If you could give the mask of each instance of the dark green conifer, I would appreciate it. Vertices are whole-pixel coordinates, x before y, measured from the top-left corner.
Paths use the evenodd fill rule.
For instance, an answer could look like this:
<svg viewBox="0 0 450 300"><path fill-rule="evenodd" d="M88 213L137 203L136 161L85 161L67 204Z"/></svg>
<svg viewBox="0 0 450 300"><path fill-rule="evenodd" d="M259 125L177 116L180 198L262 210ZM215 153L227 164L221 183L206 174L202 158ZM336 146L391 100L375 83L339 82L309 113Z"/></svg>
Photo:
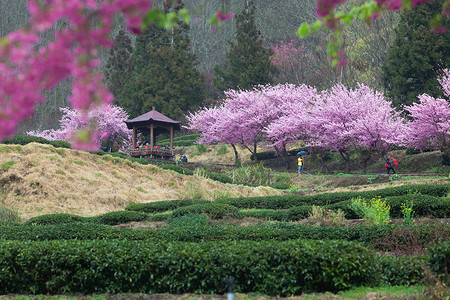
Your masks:
<svg viewBox="0 0 450 300"><path fill-rule="evenodd" d="M114 46L110 49L108 58L104 73L105 77L106 83L108 87L115 97L116 104L120 102L120 100L123 89L131 75L132 70L131 63L131 54L133 50L130 36L124 29L120 29L118 35L116 36Z"/></svg>
<svg viewBox="0 0 450 300"><path fill-rule="evenodd" d="M442 10L443 0L433 0L428 3L422 4L407 13L402 15L401 20L396 31L396 39L389 52L387 61L383 68L383 84L387 92L387 95L392 98L395 106L409 105L417 101L417 96L421 94L426 93L435 97L443 95L436 78L441 76L441 70L450 66L450 32L442 34L436 34L430 30L430 20L438 13Z"/></svg>
<svg viewBox="0 0 450 300"><path fill-rule="evenodd" d="M217 76L214 79L214 84L223 91L230 89L250 89L255 85L263 85L272 83L273 77L278 71L276 67L271 62L270 58L274 50L264 48L261 34L256 27L254 15L256 9L254 0L245 0L244 8L240 14L236 16L235 22L237 38L235 42L230 42L231 46L229 51L226 56L227 58L227 64L223 67L216 66L215 71Z"/></svg>
<svg viewBox="0 0 450 300"><path fill-rule="evenodd" d="M124 99L122 106L131 116L135 117L149 111L154 107L162 113L174 119L181 119L189 109L196 109L205 100L204 77L196 68L197 62L197 56L190 50L189 25L179 20L177 27L167 30L155 26L150 28L143 34L137 37L136 44L132 59L134 74L124 91ZM166 12L177 11L183 8L183 1L177 0L165 5Z"/></svg>

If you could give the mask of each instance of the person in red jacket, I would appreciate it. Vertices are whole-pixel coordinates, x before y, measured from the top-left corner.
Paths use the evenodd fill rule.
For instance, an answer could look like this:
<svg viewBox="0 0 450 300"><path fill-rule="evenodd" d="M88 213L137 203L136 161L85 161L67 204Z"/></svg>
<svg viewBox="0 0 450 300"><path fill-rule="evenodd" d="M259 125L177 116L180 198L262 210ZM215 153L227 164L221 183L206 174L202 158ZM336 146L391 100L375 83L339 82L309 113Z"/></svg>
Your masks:
<svg viewBox="0 0 450 300"><path fill-rule="evenodd" d="M391 169L395 175L396 173L393 167L393 162L391 161L387 158L386 161L385 166L387 170L387 174L390 174Z"/></svg>

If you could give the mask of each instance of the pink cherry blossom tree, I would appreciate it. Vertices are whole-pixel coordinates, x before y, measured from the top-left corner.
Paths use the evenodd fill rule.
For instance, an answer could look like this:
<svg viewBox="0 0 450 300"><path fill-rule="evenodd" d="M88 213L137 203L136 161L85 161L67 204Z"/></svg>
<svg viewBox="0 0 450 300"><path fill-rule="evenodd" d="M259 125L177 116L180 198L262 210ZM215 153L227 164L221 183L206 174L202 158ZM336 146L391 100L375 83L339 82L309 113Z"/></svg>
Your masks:
<svg viewBox="0 0 450 300"><path fill-rule="evenodd" d="M363 151L367 154L361 157L364 169L373 152L378 153L383 156L396 145L401 144L404 138L405 121L393 107L391 102L385 99L383 94L375 91L360 83L356 89L349 89L341 85L336 85L329 91L323 92L319 101L312 107L311 112L305 118L306 138L310 146L318 146L327 150L339 152L345 160L349 160L351 151Z"/></svg>
<svg viewBox="0 0 450 300"><path fill-rule="evenodd" d="M444 77L439 80L445 95L446 99L435 98L425 94L418 96L420 102L404 108L410 113L411 120L409 123L407 133L407 145L414 147L417 149L422 150L428 148L433 148L441 151L445 153L450 153L450 70L446 69L444 72Z"/></svg>
<svg viewBox="0 0 450 300"><path fill-rule="evenodd" d="M63 115L60 121L60 129L56 130L45 130L41 132L35 131L26 132L29 135L37 136L52 140L63 140L68 141L82 149L82 145L76 145L79 139L76 136L81 128L87 128L91 127L96 128L98 133L95 137L94 141L98 148L102 142L107 142L109 148L121 148L125 147L130 143L132 131L128 129L125 123L129 116L122 108L108 104L98 106L90 109L86 118L83 113L77 110L68 108L61 108Z"/></svg>

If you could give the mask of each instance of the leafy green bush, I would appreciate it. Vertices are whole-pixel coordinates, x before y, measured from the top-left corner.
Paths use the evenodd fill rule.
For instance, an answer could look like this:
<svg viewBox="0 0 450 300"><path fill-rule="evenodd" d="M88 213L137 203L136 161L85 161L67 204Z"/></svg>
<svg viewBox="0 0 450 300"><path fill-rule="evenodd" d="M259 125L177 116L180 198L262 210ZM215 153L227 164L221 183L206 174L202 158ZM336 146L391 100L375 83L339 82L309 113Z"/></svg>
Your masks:
<svg viewBox="0 0 450 300"><path fill-rule="evenodd" d="M239 214L242 217L251 217L260 219L271 220L282 221L286 221L289 219L288 216L288 211L273 210L267 209L251 209L253 210L240 211Z"/></svg>
<svg viewBox="0 0 450 300"><path fill-rule="evenodd" d="M229 205L218 203L206 203L204 204L199 204L188 206L178 208L173 211L172 214L175 218L181 216L194 213L195 214L200 214L205 213L213 219L218 219L222 218L227 215L228 216L238 216L238 208Z"/></svg>
<svg viewBox="0 0 450 300"><path fill-rule="evenodd" d="M32 218L31 218L25 223L27 224L40 225L52 225L66 223L82 222L86 222L85 218L77 215L68 214L64 213L57 213L53 214L48 214L39 216Z"/></svg>
<svg viewBox="0 0 450 300"><path fill-rule="evenodd" d="M49 144L55 146L53 147L62 148L71 148L71 144L65 141L50 141L44 138L40 137L31 136L25 135L17 135L11 138L4 138L1 143L6 144L14 144L25 145L33 142L43 144Z"/></svg>
<svg viewBox="0 0 450 300"><path fill-rule="evenodd" d="M179 241L196 242L212 240L219 241L247 240L260 241L303 239L326 240L332 239L362 242L383 251L393 251L391 247L381 242L392 239L394 247L410 247L410 242L403 233L407 230L408 236L415 243L428 244L436 241L436 233L443 238L450 236L450 227L443 225L416 225L408 227L402 225L368 226L364 225L343 227L335 226L316 226L287 223L274 223L265 225L243 226L205 226L198 224L204 222L205 216L204 218L193 226L186 224L192 220L179 218L184 226L170 226L166 228L154 229L139 229L117 228L102 224L88 223L70 223L54 225L26 225L4 224L0 226L0 239L7 240L19 240L24 241L84 239L113 239L146 240L156 242L167 241ZM176 223L174 216L168 216L167 221L172 219Z"/></svg>
<svg viewBox="0 0 450 300"><path fill-rule="evenodd" d="M177 217L175 217L171 216L171 217L167 219L168 225L173 227L186 226L193 226L197 227L204 226L208 226L209 224L209 220L207 216L201 214L195 213L191 213L193 214L188 214Z"/></svg>
<svg viewBox="0 0 450 300"><path fill-rule="evenodd" d="M23 293L39 294L78 293L86 294L97 293L165 293L180 294L184 293L211 294L224 293L225 287L220 280L233 276L236 283L235 291L244 293L255 292L262 294L287 296L310 292L339 291L358 286L371 285L380 280L373 274L379 274L375 253L359 243L340 241L312 241L304 240L260 242L248 241L189 243L182 242L172 243L157 243L145 241L128 241L95 240L91 241L55 241L35 242L5 241L0 244L0 253L2 269L0 276L0 294Z"/></svg>
<svg viewBox="0 0 450 300"><path fill-rule="evenodd" d="M171 200L161 201L146 203L137 203L129 204L125 209L129 211L136 211L148 213L165 212L173 210L180 207L193 205L198 204L210 203L210 201L201 199L188 199L184 200Z"/></svg>
<svg viewBox="0 0 450 300"><path fill-rule="evenodd" d="M66 148L70 149L71 148L71 144L69 142L65 141L49 141L50 142L48 143L56 148Z"/></svg>
<svg viewBox="0 0 450 300"><path fill-rule="evenodd" d="M422 267L425 263L426 259L420 256L399 256L383 255L379 255L377 260L381 270L381 284L384 285L396 286L405 285L411 285L418 284L422 282L424 277L424 271Z"/></svg>
<svg viewBox="0 0 450 300"><path fill-rule="evenodd" d="M359 197L370 199L379 196L383 198L396 196L407 195L417 191L423 195L428 195L438 197L445 197L450 190L450 185L446 184L440 185L425 184L421 185L408 185L371 191L359 192L350 192L328 193L304 196L298 195L265 196L261 197L230 198L226 199L219 199L215 202L227 204L241 208L249 209L253 208L262 209L288 209L295 206L306 205L312 205L323 206L349 200Z"/></svg>
<svg viewBox="0 0 450 300"><path fill-rule="evenodd" d="M171 170L181 174L189 175L193 175L194 173L195 172L191 170L177 165L171 164L166 164L164 165L160 165L159 167L166 170Z"/></svg>
<svg viewBox="0 0 450 300"><path fill-rule="evenodd" d="M264 160L273 159L278 157L274 151L269 151L267 152L261 152L256 154L258 162L259 161ZM296 154L300 151L307 151L307 149L303 148L299 149L294 149L287 152L289 156L296 156ZM253 153L250 158L252 159L250 160L255 160L255 157Z"/></svg>
<svg viewBox="0 0 450 300"><path fill-rule="evenodd" d="M173 141L174 145L174 147L191 146L195 145L196 142L200 134L192 134L190 135L186 135L178 137L175 137ZM163 146L169 146L170 144L170 139L166 139L158 141L158 145Z"/></svg>
<svg viewBox="0 0 450 300"><path fill-rule="evenodd" d="M450 278L449 274L450 270L450 242L448 239L447 241L434 245L429 248L429 266L431 270L442 277L444 281L449 280Z"/></svg>
<svg viewBox="0 0 450 300"><path fill-rule="evenodd" d="M149 215L147 213L136 211L117 211L108 213L95 217L94 218L96 223L98 223L108 225L112 225L123 224L133 222L139 222L146 221L149 219Z"/></svg>

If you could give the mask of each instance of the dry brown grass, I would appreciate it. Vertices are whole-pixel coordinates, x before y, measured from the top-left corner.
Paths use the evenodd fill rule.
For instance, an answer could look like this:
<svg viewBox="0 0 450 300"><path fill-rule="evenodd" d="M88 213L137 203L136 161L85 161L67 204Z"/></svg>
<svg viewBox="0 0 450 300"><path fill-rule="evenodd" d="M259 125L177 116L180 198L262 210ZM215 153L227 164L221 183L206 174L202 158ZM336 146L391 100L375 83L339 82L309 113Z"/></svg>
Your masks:
<svg viewBox="0 0 450 300"><path fill-rule="evenodd" d="M217 182L198 176L188 176L169 171L163 170L155 166L146 166L120 159L107 155L102 157L85 152L65 149L57 149L52 146L32 143L22 147L15 145L1 145L0 152L0 164L12 161L16 162L8 169L0 169L0 205L17 209L24 219L39 215L53 213L68 213L86 216L91 216L124 209L129 203L148 202L176 199L193 198L201 198L209 200L225 196L235 197L246 196L258 196L281 193L279 191L265 187L252 188L244 186L230 185Z"/></svg>

